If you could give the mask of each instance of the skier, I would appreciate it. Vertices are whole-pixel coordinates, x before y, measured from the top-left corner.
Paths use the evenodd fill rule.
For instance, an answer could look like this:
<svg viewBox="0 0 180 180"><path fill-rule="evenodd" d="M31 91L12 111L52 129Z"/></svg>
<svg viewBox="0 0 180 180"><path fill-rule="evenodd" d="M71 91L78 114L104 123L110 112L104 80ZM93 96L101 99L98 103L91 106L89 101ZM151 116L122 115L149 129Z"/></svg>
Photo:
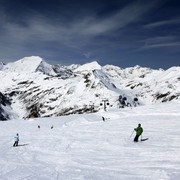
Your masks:
<svg viewBox="0 0 180 180"><path fill-rule="evenodd" d="M19 139L19 135L18 132L14 138L15 141L13 145L14 147L17 146L18 146Z"/></svg>
<svg viewBox="0 0 180 180"><path fill-rule="evenodd" d="M38 125L38 129L40 129L40 125Z"/></svg>
<svg viewBox="0 0 180 180"><path fill-rule="evenodd" d="M134 142L138 142L139 135L140 136L143 132L143 127L142 129L141 124L138 124L138 127L134 129L136 131L136 135L134 139Z"/></svg>
<svg viewBox="0 0 180 180"><path fill-rule="evenodd" d="M102 120L105 121L105 117L102 116Z"/></svg>

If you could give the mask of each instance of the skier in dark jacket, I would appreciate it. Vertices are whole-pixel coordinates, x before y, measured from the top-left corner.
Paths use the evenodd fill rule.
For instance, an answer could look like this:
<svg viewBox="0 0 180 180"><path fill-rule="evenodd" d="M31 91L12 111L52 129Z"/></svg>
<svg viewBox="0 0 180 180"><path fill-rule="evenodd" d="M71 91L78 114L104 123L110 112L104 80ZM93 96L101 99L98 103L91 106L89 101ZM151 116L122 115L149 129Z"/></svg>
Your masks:
<svg viewBox="0 0 180 180"><path fill-rule="evenodd" d="M19 135L18 132L14 138L15 142L14 142L13 146L18 146L19 139Z"/></svg>
<svg viewBox="0 0 180 180"><path fill-rule="evenodd" d="M138 142L139 135L140 136L143 132L143 127L142 129L141 124L138 124L138 127L134 129L136 131L136 135L134 139L134 142Z"/></svg>

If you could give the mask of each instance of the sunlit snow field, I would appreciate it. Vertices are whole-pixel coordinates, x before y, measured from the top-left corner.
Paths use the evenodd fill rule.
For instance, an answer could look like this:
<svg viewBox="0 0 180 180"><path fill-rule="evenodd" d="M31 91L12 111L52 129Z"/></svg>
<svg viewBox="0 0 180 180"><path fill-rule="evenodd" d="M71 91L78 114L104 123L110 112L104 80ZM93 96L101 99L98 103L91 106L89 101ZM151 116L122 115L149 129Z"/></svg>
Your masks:
<svg viewBox="0 0 180 180"><path fill-rule="evenodd" d="M114 109L110 109L106 112L101 112L93 114L75 115L53 118L46 118L23 120L0 121L0 180L122 180L139 180L143 179L162 180L180 180L180 104L177 100L177 102L137 107L138 108ZM130 136L139 122L144 129L143 138L149 137L149 140L143 142L133 143L134 133L130 139ZM13 138L17 132L20 136L20 147L12 147L14 140ZM103 115L107 119L105 122L101 120ZM40 130L36 127L40 125ZM54 128L50 129L53 124Z"/></svg>

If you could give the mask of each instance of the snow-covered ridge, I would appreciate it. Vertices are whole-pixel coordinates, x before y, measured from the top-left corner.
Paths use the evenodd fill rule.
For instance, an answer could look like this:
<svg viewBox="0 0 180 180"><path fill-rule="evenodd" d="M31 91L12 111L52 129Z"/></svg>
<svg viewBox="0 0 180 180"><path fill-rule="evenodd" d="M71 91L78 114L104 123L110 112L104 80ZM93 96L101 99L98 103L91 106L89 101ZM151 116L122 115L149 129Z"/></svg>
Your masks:
<svg viewBox="0 0 180 180"><path fill-rule="evenodd" d="M103 70L108 73L111 77L115 77L124 79L128 79L143 78L147 75L157 71L157 72L164 71L161 69L157 70L149 69L151 68L141 67L137 65L136 66L123 69L119 67L111 65L105 65L107 66L103 66Z"/></svg>

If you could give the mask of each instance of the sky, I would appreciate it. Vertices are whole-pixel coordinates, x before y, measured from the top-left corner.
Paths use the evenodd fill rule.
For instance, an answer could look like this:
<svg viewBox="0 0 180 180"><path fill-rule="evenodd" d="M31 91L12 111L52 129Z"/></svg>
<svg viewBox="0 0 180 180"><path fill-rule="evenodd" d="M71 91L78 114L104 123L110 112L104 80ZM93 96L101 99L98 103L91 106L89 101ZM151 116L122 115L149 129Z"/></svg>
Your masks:
<svg viewBox="0 0 180 180"><path fill-rule="evenodd" d="M78 64L82 64L96 60L101 65L109 64L118 66L123 68L138 65L145 67L158 68L162 68L166 69L172 66L180 66L180 0L153 0L149 1L145 0L25 0L0 0L0 61L7 63L20 59L26 56L40 56L47 62L51 64L59 64L63 65Z"/></svg>

